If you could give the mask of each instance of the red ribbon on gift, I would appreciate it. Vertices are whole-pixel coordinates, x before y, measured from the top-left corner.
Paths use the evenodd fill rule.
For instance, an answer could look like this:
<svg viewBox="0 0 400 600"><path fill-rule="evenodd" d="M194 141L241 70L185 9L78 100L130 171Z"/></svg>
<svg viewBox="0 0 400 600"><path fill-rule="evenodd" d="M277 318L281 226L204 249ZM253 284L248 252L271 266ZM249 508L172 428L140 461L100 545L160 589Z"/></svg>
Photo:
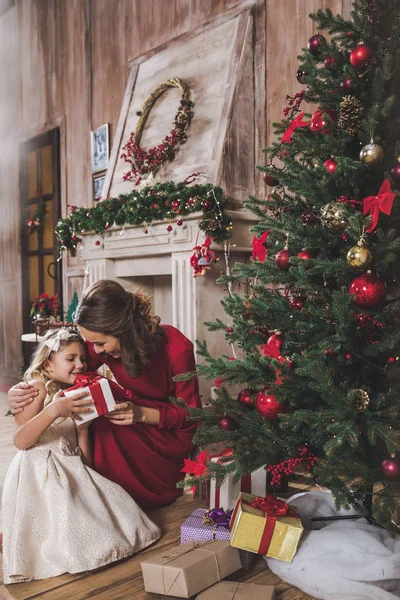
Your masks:
<svg viewBox="0 0 400 600"><path fill-rule="evenodd" d="M267 253L267 250L265 244L270 231L266 230L258 239L255 235L252 242L252 257L255 261L257 259L261 262L265 262Z"/></svg>
<svg viewBox="0 0 400 600"><path fill-rule="evenodd" d="M295 130L300 127L310 126L310 123L302 120L304 116L304 112L302 112L294 119L286 130L282 137L280 141L280 143L284 142L291 143L292 141L292 135Z"/></svg>
<svg viewBox="0 0 400 600"><path fill-rule="evenodd" d="M375 230L378 223L379 213L381 212L389 216L391 213L394 200L396 194L392 192L389 180L386 179L381 186L376 196L369 196L364 199L364 205L363 212L364 216L368 215L372 215L372 224L365 230L369 233Z"/></svg>
<svg viewBox="0 0 400 600"><path fill-rule="evenodd" d="M99 416L105 415L110 411L105 401L102 389L99 382L102 379L107 379L100 376L94 372L86 372L88 373L76 375L75 384L71 389L75 389L79 390L81 388L88 387L92 397L94 404L95 409Z"/></svg>
<svg viewBox="0 0 400 600"><path fill-rule="evenodd" d="M289 513L290 507L285 502L267 494L265 497L256 496L252 502L248 502L244 498L240 498L236 505L231 518L230 527L231 530L238 510L241 503L251 506L264 512L266 516L266 520L262 536L258 550L258 553L262 555L266 555L268 551L273 535L276 524L277 517L299 518L298 514L294 512Z"/></svg>

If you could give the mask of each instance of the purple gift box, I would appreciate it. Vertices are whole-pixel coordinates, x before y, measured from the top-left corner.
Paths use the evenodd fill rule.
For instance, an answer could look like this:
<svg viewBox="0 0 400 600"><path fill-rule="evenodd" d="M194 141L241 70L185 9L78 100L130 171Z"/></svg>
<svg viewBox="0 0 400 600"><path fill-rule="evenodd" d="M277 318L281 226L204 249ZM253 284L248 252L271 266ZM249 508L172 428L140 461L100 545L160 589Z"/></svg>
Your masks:
<svg viewBox="0 0 400 600"><path fill-rule="evenodd" d="M206 517L207 509L198 508L194 510L192 514L187 518L181 526L181 532L180 543L182 544L194 540L210 540L214 539L225 540L230 540L229 520L222 518L218 520L222 523L226 523L229 527L215 523L209 524L203 523ZM254 554L244 550L239 550L242 568L246 570L250 568L254 558ZM233 511L229 511L228 516Z"/></svg>

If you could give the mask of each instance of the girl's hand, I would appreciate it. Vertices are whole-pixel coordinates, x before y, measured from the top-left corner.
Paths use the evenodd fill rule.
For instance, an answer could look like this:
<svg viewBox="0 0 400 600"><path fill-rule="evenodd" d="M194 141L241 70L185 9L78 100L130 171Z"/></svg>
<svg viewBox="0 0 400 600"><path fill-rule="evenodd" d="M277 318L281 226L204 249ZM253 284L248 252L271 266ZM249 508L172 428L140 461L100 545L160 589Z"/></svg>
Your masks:
<svg viewBox="0 0 400 600"><path fill-rule="evenodd" d="M87 392L78 392L68 397L64 396L64 393L61 389L54 397L49 407L52 407L55 411L58 417L76 417L78 413L87 413L92 411L91 405L93 405L93 400L88 396Z"/></svg>
<svg viewBox="0 0 400 600"><path fill-rule="evenodd" d="M22 412L25 406L32 403L39 394L39 390L33 386L28 383L22 382L15 385L9 390L8 395L8 403L11 411L14 415Z"/></svg>
<svg viewBox="0 0 400 600"><path fill-rule="evenodd" d="M140 407L129 401L115 404L115 410L105 415L113 424L118 425L131 425L140 420L140 415L141 411Z"/></svg>

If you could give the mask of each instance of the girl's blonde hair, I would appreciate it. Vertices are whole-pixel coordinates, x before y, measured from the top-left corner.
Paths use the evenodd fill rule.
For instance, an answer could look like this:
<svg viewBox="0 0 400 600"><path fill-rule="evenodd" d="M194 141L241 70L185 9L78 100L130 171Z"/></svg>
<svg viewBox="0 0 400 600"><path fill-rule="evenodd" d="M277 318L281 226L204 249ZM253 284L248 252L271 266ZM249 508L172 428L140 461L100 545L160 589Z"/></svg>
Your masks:
<svg viewBox="0 0 400 600"><path fill-rule="evenodd" d="M75 342L84 343L83 339L75 329L71 328L61 328L57 330L50 330L45 333L43 337L32 356L30 365L24 374L23 379L26 382L35 379L41 380L44 384L50 401L53 396L59 391L60 387L59 382L54 381L47 372L44 365L52 356L61 349Z"/></svg>

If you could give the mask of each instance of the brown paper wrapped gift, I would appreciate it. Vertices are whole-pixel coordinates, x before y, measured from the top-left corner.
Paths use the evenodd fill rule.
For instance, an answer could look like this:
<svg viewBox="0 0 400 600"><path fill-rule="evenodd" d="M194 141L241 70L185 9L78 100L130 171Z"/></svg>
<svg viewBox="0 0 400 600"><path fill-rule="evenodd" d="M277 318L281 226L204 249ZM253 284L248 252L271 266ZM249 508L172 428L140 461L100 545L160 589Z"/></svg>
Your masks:
<svg viewBox="0 0 400 600"><path fill-rule="evenodd" d="M145 591L155 593L174 596L182 598L189 598L241 568L241 563L238 550L230 545L229 541L221 540L211 540L205 542L193 541L164 551L141 563Z"/></svg>
<svg viewBox="0 0 400 600"><path fill-rule="evenodd" d="M264 498L242 492L239 496L231 520L231 542L232 546L288 562L292 561L303 532L301 520L294 507L289 505L273 496L268 495Z"/></svg>
<svg viewBox="0 0 400 600"><path fill-rule="evenodd" d="M218 583L199 594L196 598L196 600L274 600L275 596L275 588L271 586L226 581Z"/></svg>

